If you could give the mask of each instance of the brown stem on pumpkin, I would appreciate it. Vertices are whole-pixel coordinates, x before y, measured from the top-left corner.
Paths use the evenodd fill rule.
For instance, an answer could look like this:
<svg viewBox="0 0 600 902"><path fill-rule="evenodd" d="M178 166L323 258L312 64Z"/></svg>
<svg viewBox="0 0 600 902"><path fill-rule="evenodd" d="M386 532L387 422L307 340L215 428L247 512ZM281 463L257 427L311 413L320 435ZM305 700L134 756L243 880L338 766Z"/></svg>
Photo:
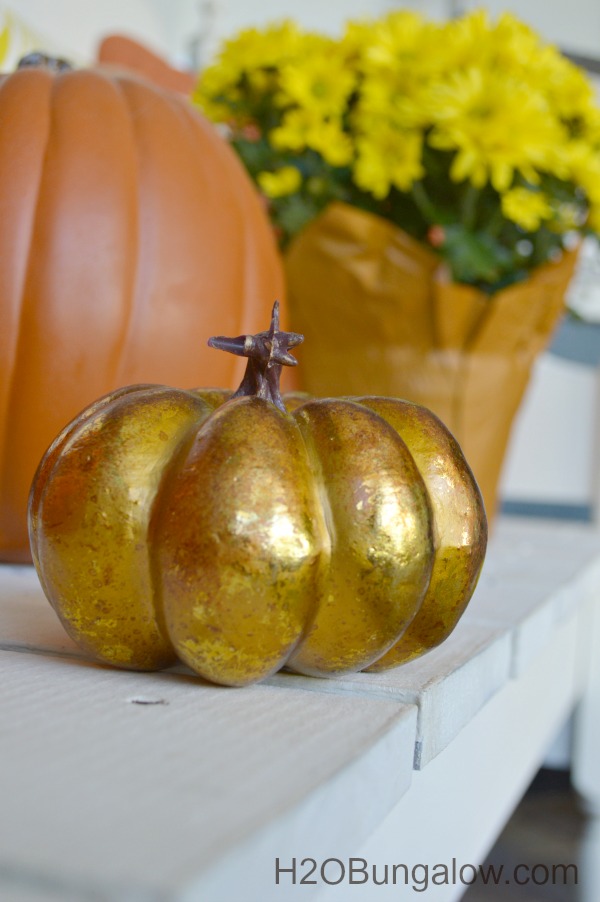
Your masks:
<svg viewBox="0 0 600 902"><path fill-rule="evenodd" d="M233 397L254 396L268 400L281 410L286 411L280 394L280 378L283 365L296 366L298 361L289 353L289 349L298 345L304 340L304 336L297 333L279 331L279 304L276 300L273 309L270 330L252 335L244 335L234 338L219 336L209 338L208 346L249 358L243 380Z"/></svg>
<svg viewBox="0 0 600 902"><path fill-rule="evenodd" d="M61 58L51 56L39 51L35 51L29 53L21 58L17 65L17 69L46 67L53 72L59 72L72 70L73 66L67 61Z"/></svg>

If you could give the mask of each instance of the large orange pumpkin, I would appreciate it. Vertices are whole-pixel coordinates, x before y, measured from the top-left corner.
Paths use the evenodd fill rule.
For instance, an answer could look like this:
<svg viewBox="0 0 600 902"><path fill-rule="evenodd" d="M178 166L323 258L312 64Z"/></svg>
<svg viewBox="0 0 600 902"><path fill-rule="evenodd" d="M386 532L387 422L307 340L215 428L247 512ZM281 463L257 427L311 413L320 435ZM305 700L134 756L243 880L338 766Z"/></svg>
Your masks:
<svg viewBox="0 0 600 902"><path fill-rule="evenodd" d="M245 172L226 143L185 101L129 75L99 69L55 72L44 66L21 69L0 81L0 560L29 560L26 523L27 496L37 463L54 435L87 403L118 386L151 380L184 387L196 384L236 384L241 364L229 355L209 355L198 337L228 329L231 335L260 329L275 298L283 296L281 268L267 218Z"/></svg>

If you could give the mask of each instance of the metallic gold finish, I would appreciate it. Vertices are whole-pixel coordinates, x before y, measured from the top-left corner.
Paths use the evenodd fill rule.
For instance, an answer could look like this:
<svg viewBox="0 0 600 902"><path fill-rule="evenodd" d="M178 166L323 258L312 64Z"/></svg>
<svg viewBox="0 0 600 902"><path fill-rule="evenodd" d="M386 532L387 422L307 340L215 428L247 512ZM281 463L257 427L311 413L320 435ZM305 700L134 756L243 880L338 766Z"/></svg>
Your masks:
<svg viewBox="0 0 600 902"><path fill-rule="evenodd" d="M419 612L407 630L390 651L368 669L377 671L384 670L417 657L441 643L454 629L474 591L484 559L487 542L487 522L479 489L456 441L440 420L430 411L418 405L391 399L373 397L356 399L375 412L394 428L404 441L423 478L433 509L435 560L428 589Z"/></svg>
<svg viewBox="0 0 600 902"><path fill-rule="evenodd" d="M270 331L247 339L215 339L251 355L249 374L236 394L218 389L179 390L149 385L131 386L100 399L69 424L45 454L31 489L29 523L33 557L45 592L72 637L93 657L115 665L138 669L159 669L179 658L206 679L229 685L252 683L285 666L301 673L324 676L361 669L384 669L422 654L448 636L472 594L482 564L487 534L481 496L456 442L437 418L422 407L387 398L309 400L301 394L290 395L287 410L279 407L277 375L299 335L277 331L275 315Z"/></svg>
<svg viewBox="0 0 600 902"><path fill-rule="evenodd" d="M310 401L293 414L303 433L331 541L331 558L318 586L318 612L312 627L288 663L293 670L312 675L325 675L362 669L382 655L405 629L418 610L428 584L433 562L433 545L430 510L423 482L403 442L379 417L350 400Z"/></svg>
<svg viewBox="0 0 600 902"><path fill-rule="evenodd" d="M30 505L30 533L34 561L46 594L70 635L87 651L104 662L137 669L156 669L172 663L177 658L161 625L161 612L156 607L152 570L153 563L147 535L150 515L165 468L194 423L196 427L211 414L211 409L193 394L157 386L142 386L108 396L70 424L46 455L36 477Z"/></svg>
<svg viewBox="0 0 600 902"><path fill-rule="evenodd" d="M199 430L191 447L174 464L172 477L156 507L152 523L151 540L168 634L181 659L203 676L217 682L239 685L257 680L282 667L314 615L317 600L321 560L328 556L329 540L301 434L293 420L271 404L255 397L230 400Z"/></svg>

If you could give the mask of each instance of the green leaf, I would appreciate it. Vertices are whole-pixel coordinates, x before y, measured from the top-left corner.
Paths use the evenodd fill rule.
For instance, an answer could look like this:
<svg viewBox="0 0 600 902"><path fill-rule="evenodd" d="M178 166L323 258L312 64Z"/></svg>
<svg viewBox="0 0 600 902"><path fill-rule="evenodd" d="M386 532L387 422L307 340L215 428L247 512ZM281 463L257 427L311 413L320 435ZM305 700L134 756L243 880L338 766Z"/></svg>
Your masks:
<svg viewBox="0 0 600 902"><path fill-rule="evenodd" d="M470 232L460 225L456 224L445 228L445 240L441 252L451 267L453 278L460 282L477 283L481 282L492 283L497 282L506 270L512 267L513 261L512 253L492 237L482 232Z"/></svg>
<svg viewBox="0 0 600 902"><path fill-rule="evenodd" d="M320 206L312 199L298 194L279 199L273 203L274 219L283 232L284 243L306 226L320 211Z"/></svg>

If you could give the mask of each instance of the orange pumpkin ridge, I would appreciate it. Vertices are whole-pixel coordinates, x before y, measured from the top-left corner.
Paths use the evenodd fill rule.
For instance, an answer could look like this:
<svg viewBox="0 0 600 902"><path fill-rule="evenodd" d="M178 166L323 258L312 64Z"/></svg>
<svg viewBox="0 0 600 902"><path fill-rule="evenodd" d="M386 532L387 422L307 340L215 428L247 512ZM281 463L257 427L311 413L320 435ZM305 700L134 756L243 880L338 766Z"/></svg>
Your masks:
<svg viewBox="0 0 600 902"><path fill-rule="evenodd" d="M53 437L83 408L96 398L129 383L155 382L178 386L213 384L235 387L241 372L238 362L223 355L219 361L200 347L196 336L216 333L222 324L233 334L260 330L275 297L284 298L281 264L268 220L248 176L225 141L186 101L131 75L99 69L55 73L43 68L26 68L4 78L0 84L0 194L3 212L0 222L0 440L0 560L29 560L26 520L27 497L36 466Z"/></svg>

